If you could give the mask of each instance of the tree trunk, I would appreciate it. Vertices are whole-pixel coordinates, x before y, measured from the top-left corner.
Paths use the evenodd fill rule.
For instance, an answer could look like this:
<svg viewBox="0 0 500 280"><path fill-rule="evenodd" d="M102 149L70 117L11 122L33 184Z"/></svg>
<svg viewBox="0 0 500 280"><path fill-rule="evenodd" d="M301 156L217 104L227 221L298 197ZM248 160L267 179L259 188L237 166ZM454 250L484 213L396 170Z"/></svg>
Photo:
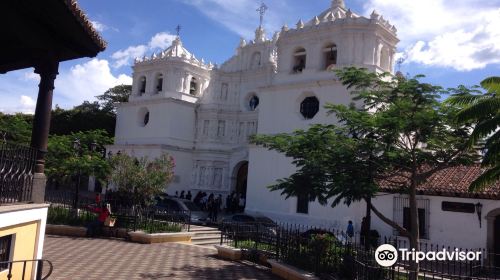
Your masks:
<svg viewBox="0 0 500 280"><path fill-rule="evenodd" d="M366 225L365 224L366 230L364 239L364 243L365 249L369 249L370 245L371 238L371 231L370 233L371 227L371 206L372 202L371 201L371 197L370 197L366 199L367 206L366 207L365 221Z"/></svg>

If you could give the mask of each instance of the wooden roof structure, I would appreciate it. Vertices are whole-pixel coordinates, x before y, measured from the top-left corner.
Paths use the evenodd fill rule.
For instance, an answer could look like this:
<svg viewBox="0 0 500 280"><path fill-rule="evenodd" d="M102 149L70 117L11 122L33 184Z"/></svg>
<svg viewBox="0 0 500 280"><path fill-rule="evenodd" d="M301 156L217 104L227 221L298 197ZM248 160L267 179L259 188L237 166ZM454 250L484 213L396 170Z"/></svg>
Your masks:
<svg viewBox="0 0 500 280"><path fill-rule="evenodd" d="M90 21L78 6L75 0L1 0L0 5L0 55L0 73L36 66L42 60L49 54L55 60L59 62L85 57L94 57L106 48L106 43L93 27Z"/></svg>

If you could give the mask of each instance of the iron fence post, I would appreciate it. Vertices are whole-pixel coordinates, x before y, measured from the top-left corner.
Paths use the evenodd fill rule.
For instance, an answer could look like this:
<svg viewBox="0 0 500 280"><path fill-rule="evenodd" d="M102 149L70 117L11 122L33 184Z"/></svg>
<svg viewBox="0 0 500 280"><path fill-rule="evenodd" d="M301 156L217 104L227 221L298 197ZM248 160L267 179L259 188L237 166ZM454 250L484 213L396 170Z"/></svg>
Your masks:
<svg viewBox="0 0 500 280"><path fill-rule="evenodd" d="M42 279L43 265L43 260L38 260L37 263L37 269L36 280L40 280Z"/></svg>

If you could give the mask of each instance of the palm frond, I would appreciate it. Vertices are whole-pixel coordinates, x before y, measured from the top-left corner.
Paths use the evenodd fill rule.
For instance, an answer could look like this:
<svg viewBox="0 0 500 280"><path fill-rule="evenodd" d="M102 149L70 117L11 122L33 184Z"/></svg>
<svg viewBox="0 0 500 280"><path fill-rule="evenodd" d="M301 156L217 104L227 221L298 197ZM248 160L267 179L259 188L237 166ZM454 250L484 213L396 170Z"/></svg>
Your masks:
<svg viewBox="0 0 500 280"><path fill-rule="evenodd" d="M470 185L469 190L469 191L473 192L476 191L480 191L495 184L499 179L500 181L500 166L496 166L488 170L479 177Z"/></svg>
<svg viewBox="0 0 500 280"><path fill-rule="evenodd" d="M479 120L493 116L500 112L500 97L496 98L494 97L483 99L474 104L463 109L457 116L457 120L460 122L466 122L472 120Z"/></svg>
<svg viewBox="0 0 500 280"><path fill-rule="evenodd" d="M498 94L500 94L500 77L498 76L495 76L487 78L481 82L481 86L486 89L490 92L495 92Z"/></svg>

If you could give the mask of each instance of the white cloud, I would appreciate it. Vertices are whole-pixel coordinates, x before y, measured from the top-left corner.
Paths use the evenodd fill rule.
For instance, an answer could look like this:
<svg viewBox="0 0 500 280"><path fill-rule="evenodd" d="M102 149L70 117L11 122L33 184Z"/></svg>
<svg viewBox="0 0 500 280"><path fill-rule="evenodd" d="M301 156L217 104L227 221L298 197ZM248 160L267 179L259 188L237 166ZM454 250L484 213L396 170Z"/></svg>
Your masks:
<svg viewBox="0 0 500 280"><path fill-rule="evenodd" d="M92 25L97 31L102 32L108 29L108 26L102 23L97 21L92 21L92 20L90 21Z"/></svg>
<svg viewBox="0 0 500 280"><path fill-rule="evenodd" d="M19 80L26 81L38 81L40 80L40 76L32 71L28 72L24 72L23 77Z"/></svg>
<svg viewBox="0 0 500 280"><path fill-rule="evenodd" d="M172 42L176 37L177 36L164 32L163 32L155 34L150 40L149 47L152 49L161 48L159 49L164 49L168 47L172 44Z"/></svg>
<svg viewBox="0 0 500 280"><path fill-rule="evenodd" d="M24 113L30 113L30 114L34 113L36 102L33 98L30 97L25 95L21 95L19 102L21 104L20 109L21 109L20 111Z"/></svg>
<svg viewBox="0 0 500 280"><path fill-rule="evenodd" d="M131 60L135 58L144 56L144 55L148 49L147 46L143 45L139 45L137 46L131 46L124 50L120 50L112 54L112 56L111 56L115 61L113 65L114 67L118 68L129 64Z"/></svg>
<svg viewBox="0 0 500 280"><path fill-rule="evenodd" d="M71 67L69 71L63 72L62 71L56 80L55 89L55 96L61 97L67 101L60 105L67 108L81 103L86 100L91 101L95 100L95 96L103 93L108 89L117 85L124 84L132 84L132 77L122 74L115 76L111 73L111 71L108 60L94 58L88 62Z"/></svg>
<svg viewBox="0 0 500 280"><path fill-rule="evenodd" d="M241 0L237 1L231 0L181 0L183 3L194 6L201 12L212 19L224 25L224 26L245 38L254 38L254 32L259 24L259 16L256 10L261 2L253 0ZM292 14L286 0L275 0L266 4L269 8L266 12L264 24L265 29L269 32L278 31L281 26L291 18ZM294 18L290 20L299 20Z"/></svg>
<svg viewBox="0 0 500 280"><path fill-rule="evenodd" d="M114 60L113 67L118 68L123 67L121 66L129 65L132 60L136 58L144 56L146 53L160 49L164 49L170 46L172 42L176 36L166 32L161 32L154 35L150 40L148 44L144 44L133 46L129 46L128 48L114 52L111 56Z"/></svg>
<svg viewBox="0 0 500 280"><path fill-rule="evenodd" d="M483 68L490 64L500 63L500 4L499 0L485 0L480 3L476 0L423 0L419 1L405 0L370 0L365 5L365 14L369 14L374 8L398 28L401 41L400 46L406 53L408 62L413 62L431 66L452 68L459 71L468 71Z"/></svg>
<svg viewBox="0 0 500 280"><path fill-rule="evenodd" d="M126 74L114 75L111 71L108 60L94 58L84 63L77 64L68 69L60 65L59 74L55 81L55 85L53 101L53 107L57 104L61 107L68 109L85 101L96 101L95 96L102 94L108 89L117 85L124 84L132 84L132 78ZM38 89L39 74L33 74L33 69L23 70L13 71L0 76L0 112L9 113L23 112L24 113L34 113Z"/></svg>

